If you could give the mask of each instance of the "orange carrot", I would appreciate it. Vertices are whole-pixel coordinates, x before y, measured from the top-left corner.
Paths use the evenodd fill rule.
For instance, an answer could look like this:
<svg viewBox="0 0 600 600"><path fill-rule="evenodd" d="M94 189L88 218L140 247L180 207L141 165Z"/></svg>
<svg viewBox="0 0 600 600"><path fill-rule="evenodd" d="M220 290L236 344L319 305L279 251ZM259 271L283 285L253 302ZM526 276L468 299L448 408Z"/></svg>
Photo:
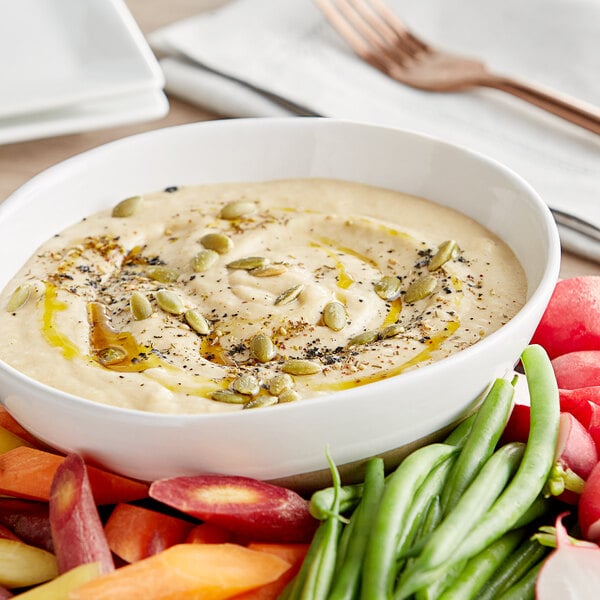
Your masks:
<svg viewBox="0 0 600 600"><path fill-rule="evenodd" d="M187 543L223 543L233 541L233 535L230 531L212 523L200 523L192 528L189 532L185 541Z"/></svg>
<svg viewBox="0 0 600 600"><path fill-rule="evenodd" d="M19 447L0 455L0 493L27 499L49 501L51 483L57 468L63 461L64 457L40 450L27 447ZM95 501L99 505L130 501L147 497L148 486L143 483L114 474L95 467L88 467L88 474Z"/></svg>
<svg viewBox="0 0 600 600"><path fill-rule="evenodd" d="M5 407L0 405L0 426L6 429L15 435L20 437L34 446L39 447L41 442L38 440L15 420Z"/></svg>
<svg viewBox="0 0 600 600"><path fill-rule="evenodd" d="M309 544L285 544L263 543L249 543L247 548L268 553L279 557L287 562L291 565L289 569L282 574L277 580L260 587L235 596L232 600L276 600L288 584L295 576L298 572L309 548Z"/></svg>
<svg viewBox="0 0 600 600"><path fill-rule="evenodd" d="M116 505L105 526L105 531L109 546L114 553L127 562L135 562L153 555L167 548L185 541L188 534L195 525L191 522L150 509L126 503Z"/></svg>
<svg viewBox="0 0 600 600"><path fill-rule="evenodd" d="M264 585L276 579L289 568L290 564L274 555L249 549L235 544L179 544L141 561L127 565L87 583L70 593L69 600L191 600L195 599L210 600L223 600L245 591Z"/></svg>

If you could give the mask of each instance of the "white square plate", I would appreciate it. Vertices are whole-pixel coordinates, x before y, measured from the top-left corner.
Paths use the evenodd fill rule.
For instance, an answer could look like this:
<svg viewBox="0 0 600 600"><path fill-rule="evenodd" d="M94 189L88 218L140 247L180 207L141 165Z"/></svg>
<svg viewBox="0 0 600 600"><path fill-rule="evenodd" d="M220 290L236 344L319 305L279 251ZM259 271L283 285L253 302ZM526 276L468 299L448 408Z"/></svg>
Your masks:
<svg viewBox="0 0 600 600"><path fill-rule="evenodd" d="M71 106L77 104L162 88L164 84L162 72L142 33L122 0L20 0L0 3L0 113L0 119Z"/></svg>

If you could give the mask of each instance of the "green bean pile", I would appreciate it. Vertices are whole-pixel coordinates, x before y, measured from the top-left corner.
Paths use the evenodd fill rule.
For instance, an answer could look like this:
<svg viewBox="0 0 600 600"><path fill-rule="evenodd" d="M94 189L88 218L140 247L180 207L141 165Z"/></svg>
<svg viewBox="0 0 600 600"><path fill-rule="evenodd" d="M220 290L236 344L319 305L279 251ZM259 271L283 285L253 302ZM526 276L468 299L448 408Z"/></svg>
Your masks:
<svg viewBox="0 0 600 600"><path fill-rule="evenodd" d="M548 519L553 505L544 496L544 488L554 462L559 423L559 405L558 390L549 358L540 345L530 345L522 352L521 361L526 374L531 406L531 424L527 444L515 442L498 445L513 406L514 386L508 380L496 379L477 412L459 425L444 442L427 445L413 452L386 478L382 459L378 457L367 460L364 480L361 484L342 486L335 465L331 463L333 486L312 494L311 511L320 524L299 573L281 596L279 600L468 600L505 600L533 598L537 574L549 550L531 537L542 519Z"/></svg>

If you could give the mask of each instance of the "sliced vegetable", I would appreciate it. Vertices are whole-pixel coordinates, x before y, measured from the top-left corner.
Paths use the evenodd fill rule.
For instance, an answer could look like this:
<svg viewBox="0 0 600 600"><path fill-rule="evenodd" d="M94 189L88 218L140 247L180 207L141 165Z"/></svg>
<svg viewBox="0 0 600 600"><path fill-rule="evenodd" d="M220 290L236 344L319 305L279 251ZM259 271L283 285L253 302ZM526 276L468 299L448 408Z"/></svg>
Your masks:
<svg viewBox="0 0 600 600"><path fill-rule="evenodd" d="M532 344L538 344L544 347L551 358L574 351L596 349L600 348L600 277L588 275L569 278L558 281L546 309L532 338Z"/></svg>
<svg viewBox="0 0 600 600"><path fill-rule="evenodd" d="M250 549L234 544L179 544L148 558L123 567L93 580L70 592L69 600L189 600L201 598L205 600L221 600L274 581L289 569L290 563L270 553Z"/></svg>
<svg viewBox="0 0 600 600"><path fill-rule="evenodd" d="M46 551L15 540L0 539L0 585L10 588L16 588L35 585L52 579L58 575L56 558L50 553Z"/></svg>
<svg viewBox="0 0 600 600"><path fill-rule="evenodd" d="M574 389L600 386L600 350L583 350L560 355L552 360L552 364L559 388L564 389Z"/></svg>
<svg viewBox="0 0 600 600"><path fill-rule="evenodd" d="M146 558L174 545L184 542L194 526L192 522L143 507L125 503L121 503L115 507L105 525L105 532L107 541L110 548L117 556L130 563Z"/></svg>
<svg viewBox="0 0 600 600"><path fill-rule="evenodd" d="M245 477L210 475L192 477L179 477L155 481L150 487L150 496L155 499L184 513L202 520L222 526L238 534L254 541L287 542L306 542L310 540L319 522L309 514L308 501L289 489Z"/></svg>
<svg viewBox="0 0 600 600"><path fill-rule="evenodd" d="M223 543L232 541L234 536L233 536L232 532L220 526L210 523L201 523L192 527L187 536L186 535L185 543Z"/></svg>
<svg viewBox="0 0 600 600"><path fill-rule="evenodd" d="M0 453L4 453L15 448L22 446L26 446L33 447L31 443L13 433L4 427L0 426Z"/></svg>
<svg viewBox="0 0 600 600"><path fill-rule="evenodd" d="M505 444L511 442L519 442L526 443L529 435L530 423L530 406L522 404L515 404L509 418L500 440L500 444Z"/></svg>
<svg viewBox="0 0 600 600"><path fill-rule="evenodd" d="M579 500L578 509L578 520L584 539L596 542L600 541L600 463L597 464L588 477Z"/></svg>
<svg viewBox="0 0 600 600"><path fill-rule="evenodd" d="M594 544L572 544L562 522L562 515L556 519L556 528L557 548L546 560L537 578L535 589L537 600L575 600L591 598L596 598L600 589L600 548Z"/></svg>
<svg viewBox="0 0 600 600"><path fill-rule="evenodd" d="M25 447L19 447L0 455L0 492L21 498L48 501L50 496L50 489L55 472L65 457L37 449ZM100 505L131 501L147 497L148 486L143 483L117 475L95 467L89 466L87 470L95 501Z"/></svg>
<svg viewBox="0 0 600 600"><path fill-rule="evenodd" d="M32 445L34 447L40 447L42 443L18 423L12 416L4 406L0 405L0 426Z"/></svg>
<svg viewBox="0 0 600 600"><path fill-rule="evenodd" d="M114 571L114 564L99 515L93 498L85 464L80 455L70 454L60 464L56 470L51 487L49 506L50 523L59 572L64 573L82 564L98 562L102 573Z"/></svg>
<svg viewBox="0 0 600 600"><path fill-rule="evenodd" d="M47 503L13 498L0 498L0 522L14 532L19 539L29 544L46 550L50 552L54 551L49 515L49 508Z"/></svg>

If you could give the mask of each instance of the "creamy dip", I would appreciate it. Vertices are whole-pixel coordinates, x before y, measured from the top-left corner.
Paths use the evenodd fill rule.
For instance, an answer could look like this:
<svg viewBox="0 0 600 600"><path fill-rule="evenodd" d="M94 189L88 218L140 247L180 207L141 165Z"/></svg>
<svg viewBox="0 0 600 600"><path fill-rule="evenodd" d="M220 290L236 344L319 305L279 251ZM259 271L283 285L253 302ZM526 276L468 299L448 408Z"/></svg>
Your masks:
<svg viewBox="0 0 600 600"><path fill-rule="evenodd" d="M153 412L190 413L237 410L308 398L373 382L427 365L471 346L506 323L525 304L526 286L524 272L510 249L486 228L454 210L406 194L344 181L301 179L264 182L181 187L121 201L113 208L91 216L46 241L0 295L1 359L29 376L51 386L98 402Z"/></svg>

